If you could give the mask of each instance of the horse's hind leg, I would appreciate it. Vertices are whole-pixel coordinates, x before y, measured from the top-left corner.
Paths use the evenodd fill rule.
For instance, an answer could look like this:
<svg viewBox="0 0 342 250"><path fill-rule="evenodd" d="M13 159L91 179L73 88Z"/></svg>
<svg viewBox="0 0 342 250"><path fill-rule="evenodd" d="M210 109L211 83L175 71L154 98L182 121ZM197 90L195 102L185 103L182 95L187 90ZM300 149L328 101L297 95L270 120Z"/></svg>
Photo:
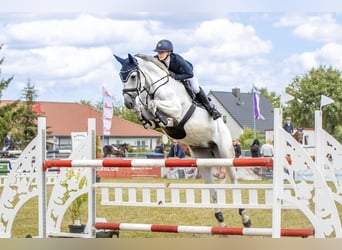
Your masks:
<svg viewBox="0 0 342 250"><path fill-rule="evenodd" d="M239 208L238 212L241 217L243 226L248 228L251 227L252 222L251 221L250 217L247 214L247 212L245 208ZM236 184L237 182L235 168L231 167L227 167L226 170L226 172L229 176L229 180L230 178L231 183Z"/></svg>
<svg viewBox="0 0 342 250"><path fill-rule="evenodd" d="M242 224L245 225L243 226L248 228L251 227L251 220L247 214L247 212L245 208L239 208L239 213L242 219Z"/></svg>
<svg viewBox="0 0 342 250"><path fill-rule="evenodd" d="M212 173L212 168L208 167L202 169L200 169L201 173L206 184L213 184L214 182L213 176ZM220 208L215 208L215 217L218 222L220 227L225 227L224 218ZM216 189L210 189L210 193L212 200L213 203L217 203L217 194Z"/></svg>

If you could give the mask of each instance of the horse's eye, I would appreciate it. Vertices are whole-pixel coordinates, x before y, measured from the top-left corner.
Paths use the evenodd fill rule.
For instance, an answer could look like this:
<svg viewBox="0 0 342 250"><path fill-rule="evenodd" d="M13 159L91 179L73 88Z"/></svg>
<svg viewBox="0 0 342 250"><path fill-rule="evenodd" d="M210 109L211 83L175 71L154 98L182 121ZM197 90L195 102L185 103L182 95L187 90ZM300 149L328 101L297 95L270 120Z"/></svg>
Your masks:
<svg viewBox="0 0 342 250"><path fill-rule="evenodd" d="M132 74L131 77L132 80L135 80L136 76L135 74Z"/></svg>

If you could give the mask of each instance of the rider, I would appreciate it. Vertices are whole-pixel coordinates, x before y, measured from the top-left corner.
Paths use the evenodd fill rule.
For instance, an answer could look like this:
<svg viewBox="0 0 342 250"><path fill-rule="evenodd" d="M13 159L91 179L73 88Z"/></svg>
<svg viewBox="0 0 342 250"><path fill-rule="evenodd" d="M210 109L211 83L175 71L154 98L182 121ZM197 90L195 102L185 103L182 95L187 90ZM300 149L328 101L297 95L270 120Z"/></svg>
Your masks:
<svg viewBox="0 0 342 250"><path fill-rule="evenodd" d="M4 145L2 150L5 151L9 150L10 147L12 143L11 132L9 131L6 136L4 140Z"/></svg>
<svg viewBox="0 0 342 250"><path fill-rule="evenodd" d="M292 134L294 133L294 129L292 124L291 121L291 117L287 116L289 117L286 117L286 122L283 126L283 127L288 133Z"/></svg>
<svg viewBox="0 0 342 250"><path fill-rule="evenodd" d="M184 85L185 81L189 81L192 89L195 94L197 99L201 102L209 113L213 118L215 120L221 117L221 113L220 113L210 104L208 99L202 88L199 85L198 79L194 73L193 67L191 63L181 57L180 55L173 52L173 45L171 41L164 39L158 42L154 51L158 53L155 57L165 64L170 71L170 75L176 80L181 81Z"/></svg>

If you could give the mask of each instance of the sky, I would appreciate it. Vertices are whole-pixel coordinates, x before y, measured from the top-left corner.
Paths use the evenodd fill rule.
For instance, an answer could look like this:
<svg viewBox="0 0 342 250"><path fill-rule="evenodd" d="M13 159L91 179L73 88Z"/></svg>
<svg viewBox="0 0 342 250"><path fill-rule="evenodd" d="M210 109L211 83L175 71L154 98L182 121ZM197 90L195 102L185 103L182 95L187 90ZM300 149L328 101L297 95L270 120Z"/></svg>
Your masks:
<svg viewBox="0 0 342 250"><path fill-rule="evenodd" d="M95 103L102 101L102 89L107 90L113 97L115 103L122 103L122 84L119 77L120 64L114 59L113 54L126 58L128 53L154 55L153 50L160 39L170 39L173 43L175 51L193 64L201 85L205 92L214 91L230 91L234 88L240 88L241 92L250 92L253 85L281 94L296 76L302 76L308 73L310 69L328 65L338 70L342 70L342 8L332 0L322 1L281 1L270 4L266 1L243 0L238 2L212 0L184 1L174 0L169 2L153 0L149 1L130 0L126 2L113 0L79 1L40 1L0 0L0 42L3 46L0 55L4 60L0 68L0 79L14 78L7 89L3 91L1 100L9 100L20 99L24 88L29 81L37 91L37 101L76 102L83 100Z"/></svg>

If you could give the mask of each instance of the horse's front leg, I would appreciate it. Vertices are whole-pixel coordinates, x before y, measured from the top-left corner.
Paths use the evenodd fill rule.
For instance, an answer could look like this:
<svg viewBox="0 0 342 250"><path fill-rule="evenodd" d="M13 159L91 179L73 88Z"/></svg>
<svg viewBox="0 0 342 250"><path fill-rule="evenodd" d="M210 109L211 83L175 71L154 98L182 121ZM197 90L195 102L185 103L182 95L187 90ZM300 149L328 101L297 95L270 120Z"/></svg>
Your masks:
<svg viewBox="0 0 342 250"><path fill-rule="evenodd" d="M176 121L180 119L182 111L181 109L182 109L181 105L177 102L173 102L162 100L151 100L149 103L148 108L151 113L160 121L159 125L165 127L172 127L174 126L174 122L176 119Z"/></svg>
<svg viewBox="0 0 342 250"><path fill-rule="evenodd" d="M136 100L136 104L133 108L133 111L137 117L144 127L146 129L152 129L156 128L156 125L154 121L154 117L151 114L147 107L141 104L139 99L137 96Z"/></svg>
<svg viewBox="0 0 342 250"><path fill-rule="evenodd" d="M172 99L170 100L155 100L155 104L161 112L167 115L168 117L172 117L177 120L181 118L182 110L182 106L180 102L176 100Z"/></svg>

